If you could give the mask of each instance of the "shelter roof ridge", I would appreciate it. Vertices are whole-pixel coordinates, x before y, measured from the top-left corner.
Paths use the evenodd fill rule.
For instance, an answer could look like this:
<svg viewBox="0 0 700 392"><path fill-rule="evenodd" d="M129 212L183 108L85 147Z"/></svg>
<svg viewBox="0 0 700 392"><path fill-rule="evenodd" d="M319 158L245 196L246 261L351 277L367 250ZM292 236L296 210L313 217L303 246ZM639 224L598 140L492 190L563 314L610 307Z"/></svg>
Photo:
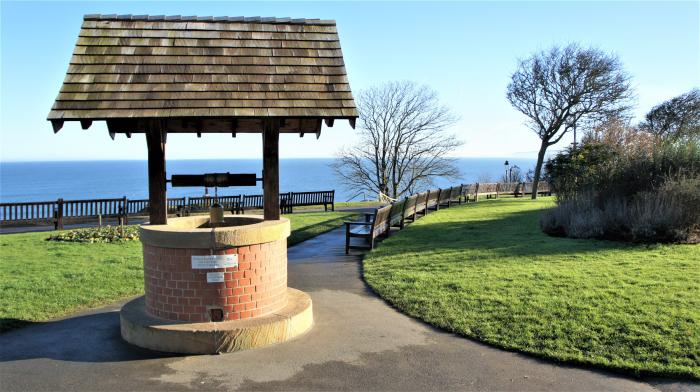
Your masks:
<svg viewBox="0 0 700 392"><path fill-rule="evenodd" d="M125 14L121 15L113 14L88 14L84 16L84 20L103 21L112 20L123 21L127 20L136 21L164 21L168 22L179 21L218 22L232 22L282 24L328 25L336 25L335 20L312 19L283 17L265 17L255 16L251 17L235 16L192 16L170 15L137 15Z"/></svg>

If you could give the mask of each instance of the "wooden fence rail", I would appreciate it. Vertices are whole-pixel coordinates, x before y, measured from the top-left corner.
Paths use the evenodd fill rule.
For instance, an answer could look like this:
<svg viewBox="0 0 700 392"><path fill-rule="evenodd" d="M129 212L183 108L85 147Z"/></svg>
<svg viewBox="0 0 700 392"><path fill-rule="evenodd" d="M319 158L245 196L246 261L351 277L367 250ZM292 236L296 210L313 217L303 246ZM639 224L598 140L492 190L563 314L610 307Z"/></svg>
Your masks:
<svg viewBox="0 0 700 392"><path fill-rule="evenodd" d="M131 200L126 197L116 198L44 201L34 202L0 203L0 225L52 224L58 229L63 228L65 221L78 222L98 218L115 218L121 222L127 222L129 217L149 215L149 201L145 199L137 199ZM426 209L437 209L442 205L453 203L456 197L459 201L478 201L478 196L497 197L503 194L511 194L517 197L532 193L532 183L477 183L473 184L463 184L457 187L433 190L418 196L425 204ZM229 195L221 196L167 198L167 212L173 214L184 208L195 213L205 211L217 200L226 210L241 213L246 210L263 208L263 195ZM325 210L334 210L335 191L330 191L304 192L289 192L280 194L280 205L284 213L292 213L295 206L323 205ZM541 181L538 188L538 194L551 194L550 185Z"/></svg>
<svg viewBox="0 0 700 392"><path fill-rule="evenodd" d="M122 198L69 200L59 199L55 201L0 203L0 225L5 226L39 224L53 224L56 229L62 229L67 222L75 223L88 220L107 218L115 218L120 222L128 223L128 217L139 216L145 216L149 214L149 199L132 199ZM226 210L241 213L246 209L263 209L263 195L231 195L227 196L219 196L167 198L167 213L174 214L183 209L193 212L207 211L214 202L221 204ZM334 191L290 193L280 194L281 204L291 212L292 206L323 205L325 209L334 205Z"/></svg>

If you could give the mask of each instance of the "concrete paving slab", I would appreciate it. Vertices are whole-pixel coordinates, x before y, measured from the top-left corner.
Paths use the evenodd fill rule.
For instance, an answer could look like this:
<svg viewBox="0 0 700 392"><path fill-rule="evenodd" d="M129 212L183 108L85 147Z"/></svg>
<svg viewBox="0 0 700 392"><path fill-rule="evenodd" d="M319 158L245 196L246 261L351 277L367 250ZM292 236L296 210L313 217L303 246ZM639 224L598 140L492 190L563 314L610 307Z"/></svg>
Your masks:
<svg viewBox="0 0 700 392"><path fill-rule="evenodd" d="M343 255L343 230L335 230L289 249L289 286L309 292L314 303L315 325L310 332L290 342L270 347L223 355L176 356L136 348L122 341L119 335L118 304L57 321L36 324L0 335L0 391L47 390L359 390L412 390L623 391L700 391L700 383L656 379L638 380L602 371L567 366L493 348L440 330L401 314L371 292L361 279L360 253Z"/></svg>

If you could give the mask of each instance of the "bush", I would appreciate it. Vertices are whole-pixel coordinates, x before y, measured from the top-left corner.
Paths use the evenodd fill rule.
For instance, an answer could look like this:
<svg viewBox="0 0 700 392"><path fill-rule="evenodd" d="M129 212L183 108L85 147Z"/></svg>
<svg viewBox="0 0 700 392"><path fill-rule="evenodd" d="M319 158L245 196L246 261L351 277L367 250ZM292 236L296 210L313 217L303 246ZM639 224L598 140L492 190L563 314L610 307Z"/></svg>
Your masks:
<svg viewBox="0 0 700 392"><path fill-rule="evenodd" d="M623 148L615 144L593 140L576 149L571 148L551 159L545 167L549 181L558 199L558 207L543 214L540 227L548 234L581 238L601 238L648 242L697 242L700 223L700 141L690 140L683 143L660 142L656 144L644 144L644 148ZM638 142L642 138L629 138Z"/></svg>
<svg viewBox="0 0 700 392"><path fill-rule="evenodd" d="M694 243L700 242L700 178L668 180L654 192L645 191L638 193L631 198L615 195L605 198L601 204L597 196L590 192L560 202L557 207L544 211L540 221L542 230L549 235L577 238L592 238L622 240L640 242L671 242Z"/></svg>
<svg viewBox="0 0 700 392"><path fill-rule="evenodd" d="M68 230L49 237L48 241L78 242L89 243L116 243L137 240L139 239L139 232L137 226L109 226L81 229Z"/></svg>

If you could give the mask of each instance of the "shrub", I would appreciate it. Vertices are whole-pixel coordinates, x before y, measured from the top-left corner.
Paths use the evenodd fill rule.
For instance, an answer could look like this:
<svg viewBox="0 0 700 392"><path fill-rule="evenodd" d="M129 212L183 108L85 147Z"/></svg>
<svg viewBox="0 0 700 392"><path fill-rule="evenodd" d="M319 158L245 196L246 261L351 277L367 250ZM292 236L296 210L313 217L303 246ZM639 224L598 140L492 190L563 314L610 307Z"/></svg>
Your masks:
<svg viewBox="0 0 700 392"><path fill-rule="evenodd" d="M542 230L549 235L564 236L575 238L593 238L623 240L639 242L671 242L700 243L700 178L667 180L657 191L652 192L646 191L638 193L631 198L615 195L605 198L600 202L595 194L590 192L559 202L558 206L543 212L540 222Z"/></svg>
<svg viewBox="0 0 700 392"><path fill-rule="evenodd" d="M130 241L139 239L139 232L137 226L107 226L70 230L61 232L46 239L49 241L77 242L88 243L114 243Z"/></svg>

